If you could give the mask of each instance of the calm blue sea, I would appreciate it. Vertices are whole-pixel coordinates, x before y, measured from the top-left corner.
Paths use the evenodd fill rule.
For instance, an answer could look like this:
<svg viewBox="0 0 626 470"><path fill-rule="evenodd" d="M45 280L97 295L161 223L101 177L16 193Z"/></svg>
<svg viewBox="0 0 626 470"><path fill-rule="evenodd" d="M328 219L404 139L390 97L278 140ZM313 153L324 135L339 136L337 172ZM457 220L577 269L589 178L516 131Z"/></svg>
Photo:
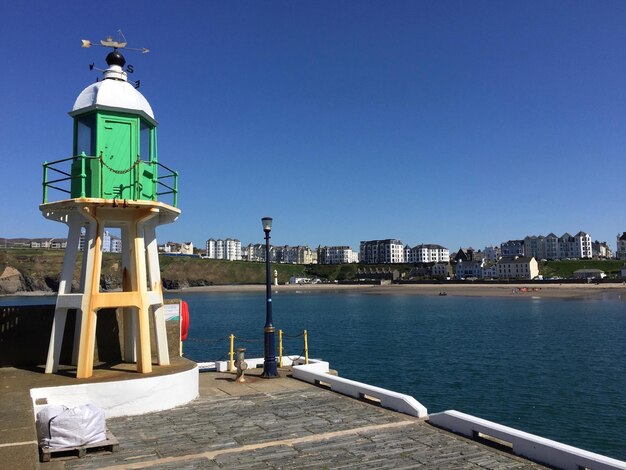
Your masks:
<svg viewBox="0 0 626 470"><path fill-rule="evenodd" d="M597 300L532 299L528 298L433 297L410 295L377 295L365 293L324 293L304 291L300 293L273 293L274 325L291 337L308 329L310 356L326 360L343 376L412 395L432 412L455 409L588 450L626 460L626 302L616 297ZM189 341L184 345L185 354L194 360L209 361L227 357L229 333L237 335L236 347L247 347L247 357L263 357L264 293L186 293L181 296L189 302L191 319ZM303 348L301 336L285 338L285 354L300 354ZM19 303L50 303L50 298L21 298ZM11 304L11 298L3 298L0 305Z"/></svg>

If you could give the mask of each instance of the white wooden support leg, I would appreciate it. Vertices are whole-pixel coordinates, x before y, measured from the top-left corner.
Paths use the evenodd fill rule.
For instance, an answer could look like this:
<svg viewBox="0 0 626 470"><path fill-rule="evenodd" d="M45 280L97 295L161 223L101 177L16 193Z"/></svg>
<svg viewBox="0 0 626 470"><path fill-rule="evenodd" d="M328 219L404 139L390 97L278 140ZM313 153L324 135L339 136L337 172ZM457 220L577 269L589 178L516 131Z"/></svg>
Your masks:
<svg viewBox="0 0 626 470"><path fill-rule="evenodd" d="M67 315L67 309L63 308L55 309L55 310L47 358L45 372L48 374L57 372L59 364L64 331Z"/></svg>
<svg viewBox="0 0 626 470"><path fill-rule="evenodd" d="M122 318L124 335L123 338L123 346L122 357L125 362L137 362L137 344L136 340L137 334L137 309L132 307L124 307L122 310ZM129 274L132 268L132 263L130 250L126 248L122 253L122 264L123 282L122 291L128 291L134 290ZM131 239L128 225L124 224L121 228L122 247L132 247L135 241Z"/></svg>
<svg viewBox="0 0 626 470"><path fill-rule="evenodd" d="M45 369L45 373L56 373L58 369L68 309L64 307L59 307L63 295L71 293L72 282L75 262L77 258L80 233L84 220L79 214L71 214L68 218L68 237L67 244L58 292L57 300L50 339Z"/></svg>
<svg viewBox="0 0 626 470"><path fill-rule="evenodd" d="M170 365L168 343L164 315L162 286L158 255L158 250L155 227L153 223L147 222L144 227L144 237L146 244L147 271L152 300L152 309L156 340L157 358L159 365Z"/></svg>

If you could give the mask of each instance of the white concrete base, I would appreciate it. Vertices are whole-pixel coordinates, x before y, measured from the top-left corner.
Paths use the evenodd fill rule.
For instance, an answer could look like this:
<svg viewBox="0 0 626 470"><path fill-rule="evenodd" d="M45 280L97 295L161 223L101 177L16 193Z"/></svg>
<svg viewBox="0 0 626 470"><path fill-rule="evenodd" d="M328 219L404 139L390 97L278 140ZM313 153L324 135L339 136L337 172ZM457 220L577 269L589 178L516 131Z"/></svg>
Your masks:
<svg viewBox="0 0 626 470"><path fill-rule="evenodd" d="M102 382L64 386L31 389L31 395L35 416L39 410L48 405L61 405L72 407L92 403L104 410L106 418L137 415L170 409L188 403L199 396L199 389L198 366L192 369L176 373L157 376L110 382ZM39 398L41 404L44 398L47 404L41 405L35 404Z"/></svg>
<svg viewBox="0 0 626 470"><path fill-rule="evenodd" d="M473 438L495 438L510 444L513 453L539 463L545 464L566 470L578 470L582 469L605 470L626 469L626 462L597 454L505 426L454 410L429 415L429 421L436 426Z"/></svg>

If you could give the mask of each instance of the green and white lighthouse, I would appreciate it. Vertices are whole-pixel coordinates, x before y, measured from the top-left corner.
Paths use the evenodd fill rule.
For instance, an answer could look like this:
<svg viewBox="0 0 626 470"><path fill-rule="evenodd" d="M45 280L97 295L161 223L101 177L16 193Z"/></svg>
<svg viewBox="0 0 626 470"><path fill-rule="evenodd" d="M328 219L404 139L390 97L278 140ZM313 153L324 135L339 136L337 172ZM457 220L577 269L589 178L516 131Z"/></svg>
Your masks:
<svg viewBox="0 0 626 470"><path fill-rule="evenodd" d="M46 365L46 373L57 372L63 335L68 309L77 309L73 362L77 367L77 378L92 376L97 316L100 309L122 308L125 333L123 355L125 361L136 362L138 371L149 373L152 369L149 326L152 316L155 326L158 364L167 365L169 361L163 314L163 299L155 228L175 221L181 212L177 207L178 174L158 161L156 131L157 124L151 106L141 93L130 83L124 70L125 60L119 50L126 46L109 38L100 44L114 49L106 57L108 68L104 70L102 79L84 89L77 98L70 114L74 121L73 157L44 164L43 199L40 209L46 218L68 225L68 239ZM103 235L107 228L120 228L122 241L122 292L101 292L100 287ZM81 231L85 232L85 246L78 291L71 290ZM48 199L52 191L63 193L63 199L52 202ZM165 197L168 202L160 201L158 197Z"/></svg>

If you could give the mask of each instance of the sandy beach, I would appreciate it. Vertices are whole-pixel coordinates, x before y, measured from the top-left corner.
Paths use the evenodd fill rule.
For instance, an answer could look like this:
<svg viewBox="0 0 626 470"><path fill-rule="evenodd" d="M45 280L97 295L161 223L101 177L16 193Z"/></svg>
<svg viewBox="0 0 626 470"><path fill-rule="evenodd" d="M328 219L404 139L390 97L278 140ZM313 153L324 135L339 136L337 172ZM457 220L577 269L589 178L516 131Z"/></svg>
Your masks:
<svg viewBox="0 0 626 470"><path fill-rule="evenodd" d="M357 292L375 295L394 295L455 296L507 297L526 298L560 298L617 299L626 298L626 284L621 282L596 284L536 284L523 282L504 284L463 284L455 283L421 284L363 285L317 284L278 285L271 288L274 293L289 292ZM170 294L198 293L265 292L265 285L256 285L220 285L196 287L164 291ZM32 291L34 292L18 292L14 294L0 295L0 297L13 296L55 296L55 292Z"/></svg>
<svg viewBox="0 0 626 470"><path fill-rule="evenodd" d="M626 285L621 283L589 284L527 284L521 283L499 284L461 284L447 283L437 284L369 285L305 284L272 286L273 292L357 292L381 295L417 295L438 296L444 293L448 296L516 297L521 298L617 298L626 297ZM234 292L265 292L265 285L221 285L219 286L193 287L170 292L188 293L195 292L217 293Z"/></svg>

